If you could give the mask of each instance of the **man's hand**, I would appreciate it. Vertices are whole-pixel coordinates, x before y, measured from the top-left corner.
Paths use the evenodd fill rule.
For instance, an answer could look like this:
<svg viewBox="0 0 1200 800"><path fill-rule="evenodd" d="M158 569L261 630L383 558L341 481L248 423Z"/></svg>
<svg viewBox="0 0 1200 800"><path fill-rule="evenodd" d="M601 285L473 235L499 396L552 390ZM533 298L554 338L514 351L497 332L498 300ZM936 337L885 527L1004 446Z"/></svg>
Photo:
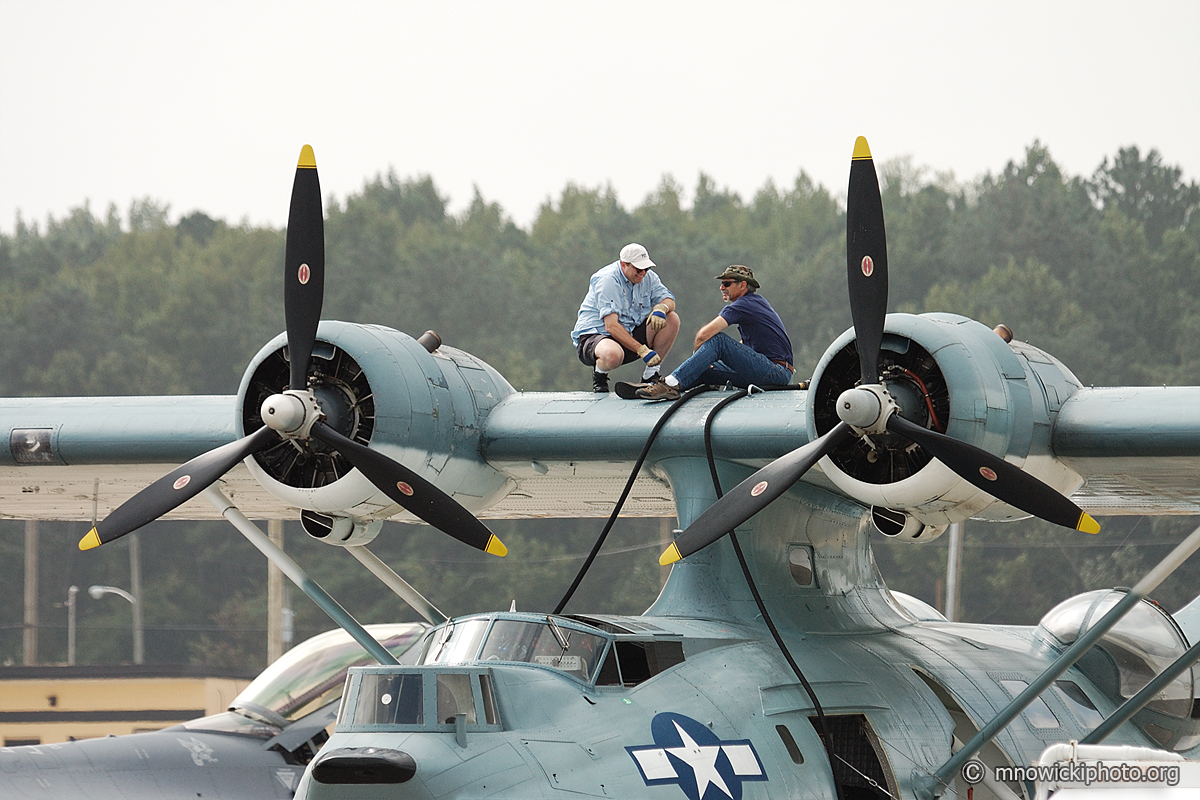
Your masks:
<svg viewBox="0 0 1200 800"><path fill-rule="evenodd" d="M638 356L645 362L647 366L652 367L657 365L662 361L662 357L654 350L652 350L648 345L642 344L637 351Z"/></svg>
<svg viewBox="0 0 1200 800"><path fill-rule="evenodd" d="M653 309L646 319L646 323L649 328L656 331L661 330L666 324L669 308L665 303L660 303L653 306Z"/></svg>

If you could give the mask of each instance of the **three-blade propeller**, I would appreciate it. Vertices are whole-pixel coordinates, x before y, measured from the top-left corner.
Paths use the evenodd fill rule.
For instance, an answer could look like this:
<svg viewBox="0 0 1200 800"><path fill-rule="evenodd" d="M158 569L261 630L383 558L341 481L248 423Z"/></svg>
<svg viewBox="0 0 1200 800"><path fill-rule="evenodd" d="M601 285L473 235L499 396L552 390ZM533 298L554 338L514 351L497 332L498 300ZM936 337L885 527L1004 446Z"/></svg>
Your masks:
<svg viewBox="0 0 1200 800"><path fill-rule="evenodd" d="M1001 458L969 444L908 421L897 413L898 407L879 380L878 362L883 338L888 296L888 277L885 229L878 181L866 138L858 137L853 153L847 197L847 279L854 330L860 361L860 385L843 393L836 403L841 421L823 436L779 458L738 485L698 517L661 556L658 562L665 566L702 549L740 525L785 492L817 462L851 436L886 430L915 442L969 483L1006 503L1049 522L1090 533L1099 532L1099 524L1074 503L1049 486Z"/></svg>
<svg viewBox="0 0 1200 800"><path fill-rule="evenodd" d="M78 546L85 551L116 539L169 512L199 494L245 458L276 444L280 438L316 438L341 454L385 495L424 521L474 548L503 557L508 551L501 541L465 508L415 472L388 457L346 437L326 424L309 386L308 371L322 309L325 266L323 224L320 189L313 149L305 144L299 157L290 206L284 264L284 296L290 370L288 391L266 399L263 411L265 426L235 442L223 445L184 464L133 496L90 530Z"/></svg>

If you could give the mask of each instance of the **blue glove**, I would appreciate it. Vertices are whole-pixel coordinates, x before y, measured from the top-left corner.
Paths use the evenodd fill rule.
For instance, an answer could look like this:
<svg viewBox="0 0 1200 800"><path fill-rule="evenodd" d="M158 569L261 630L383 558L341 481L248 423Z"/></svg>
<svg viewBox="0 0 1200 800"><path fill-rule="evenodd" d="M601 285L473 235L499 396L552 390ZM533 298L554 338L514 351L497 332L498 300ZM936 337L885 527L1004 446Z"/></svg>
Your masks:
<svg viewBox="0 0 1200 800"><path fill-rule="evenodd" d="M654 306L652 311L648 316L646 322L649 328L656 331L661 329L665 326L667 318L668 308L665 303L659 303Z"/></svg>
<svg viewBox="0 0 1200 800"><path fill-rule="evenodd" d="M637 352L647 366L652 367L657 365L662 361L662 357L654 350L643 344Z"/></svg>

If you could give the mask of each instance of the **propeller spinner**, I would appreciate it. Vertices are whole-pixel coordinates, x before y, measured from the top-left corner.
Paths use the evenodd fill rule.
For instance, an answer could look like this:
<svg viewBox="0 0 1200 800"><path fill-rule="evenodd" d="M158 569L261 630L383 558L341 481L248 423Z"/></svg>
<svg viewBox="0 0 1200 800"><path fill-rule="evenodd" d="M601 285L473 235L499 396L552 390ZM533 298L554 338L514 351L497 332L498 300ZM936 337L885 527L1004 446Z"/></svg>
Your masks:
<svg viewBox="0 0 1200 800"><path fill-rule="evenodd" d="M322 308L325 270L323 224L319 181L312 147L304 145L298 161L288 221L284 271L284 300L290 364L289 388L264 400L261 411L264 426L239 440L214 449L182 465L129 499L88 532L78 545L84 551L116 539L169 512L199 494L245 458L287 439L305 441L315 438L338 452L385 495L424 521L468 545L496 556L506 556L507 548L489 529L452 498L410 469L379 452L345 437L328 424L309 382L308 372Z"/></svg>
<svg viewBox="0 0 1200 800"><path fill-rule="evenodd" d="M816 462L852 436L876 435L887 431L920 445L963 479L997 499L1049 522L1089 533L1097 533L1100 528L1094 519L1061 493L1008 462L977 447L916 424L899 415L900 407L879 379L878 362L883 338L888 296L888 275L885 228L877 175L866 139L858 136L853 153L847 197L847 274L850 304L860 363L860 385L844 391L837 401L838 424L821 437L781 457L742 482L699 516L660 557L659 563L666 566L709 545L752 517L798 481Z"/></svg>

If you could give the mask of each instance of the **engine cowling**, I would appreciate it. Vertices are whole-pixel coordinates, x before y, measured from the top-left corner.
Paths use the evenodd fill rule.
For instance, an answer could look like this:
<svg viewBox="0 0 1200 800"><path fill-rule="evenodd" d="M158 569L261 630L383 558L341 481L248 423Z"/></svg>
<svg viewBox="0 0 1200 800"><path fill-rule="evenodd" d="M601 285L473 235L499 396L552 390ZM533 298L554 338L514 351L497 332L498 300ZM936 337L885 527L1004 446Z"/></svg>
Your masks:
<svg viewBox="0 0 1200 800"><path fill-rule="evenodd" d="M1059 404L1080 385L1067 368L1044 352L1020 342L1007 343L989 328L973 320L953 314L892 314L887 317L879 365L881 381L900 407L899 413L911 422L945 433L1006 459L1066 495L1081 486L1083 479L1052 456L1050 432ZM993 520L1009 520L1028 516L966 482L910 440L889 433L853 438L818 462L827 476L839 489L865 504L904 512L934 530L971 517ZM821 436L839 422L835 404L841 393L859 384L859 363L853 329L836 339L816 367L808 396L808 420L810 436Z"/></svg>
<svg viewBox="0 0 1200 800"><path fill-rule="evenodd" d="M515 389L488 364L462 351L444 346L431 353L410 335L383 326L324 321L319 324L310 373L313 389L327 423L341 434L380 451L422 475L472 512L488 507L507 491L509 479L480 458L480 424L495 405ZM413 519L338 454L314 439L285 441L245 460L252 474L268 491L296 508L362 524L395 516ZM285 334L280 334L259 351L249 364L238 391L239 434L251 433L263 425L261 407L265 399L287 388L289 366Z"/></svg>

